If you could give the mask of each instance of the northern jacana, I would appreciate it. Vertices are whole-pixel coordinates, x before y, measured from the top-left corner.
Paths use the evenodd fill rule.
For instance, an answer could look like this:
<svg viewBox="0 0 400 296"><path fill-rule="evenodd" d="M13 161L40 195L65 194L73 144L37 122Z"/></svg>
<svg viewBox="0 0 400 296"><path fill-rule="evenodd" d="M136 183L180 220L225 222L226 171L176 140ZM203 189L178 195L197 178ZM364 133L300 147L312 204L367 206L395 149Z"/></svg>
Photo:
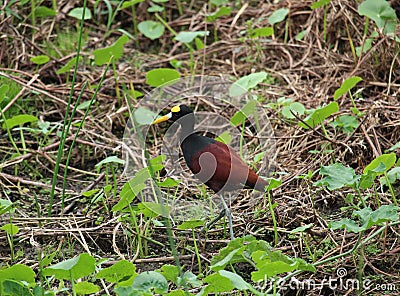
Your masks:
<svg viewBox="0 0 400 296"><path fill-rule="evenodd" d="M218 194L228 191L238 190L244 188L249 188L264 192L265 188L269 183L257 175L239 156L232 147L208 137L196 134L194 130L195 120L195 116L192 109L185 105L179 105L172 108L170 113L155 120L152 124L156 124L170 120L176 122L181 126L180 140L181 150L187 165L193 174L202 182ZM226 214L229 224L231 237L233 240L233 229L231 216L228 208L222 197L225 210L218 216L217 220Z"/></svg>

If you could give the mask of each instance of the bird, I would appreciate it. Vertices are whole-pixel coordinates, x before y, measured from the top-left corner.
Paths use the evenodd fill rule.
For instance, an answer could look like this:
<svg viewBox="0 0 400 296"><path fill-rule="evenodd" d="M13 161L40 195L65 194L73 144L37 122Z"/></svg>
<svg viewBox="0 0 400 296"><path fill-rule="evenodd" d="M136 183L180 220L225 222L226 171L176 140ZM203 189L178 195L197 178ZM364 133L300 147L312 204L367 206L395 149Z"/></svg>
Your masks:
<svg viewBox="0 0 400 296"><path fill-rule="evenodd" d="M188 105L181 104L171 108L169 113L154 120L151 124L158 124L162 122L169 121L176 122L181 126L180 137L180 147L186 163L190 170L200 181L206 185L217 194L220 195L225 192L230 192L246 188L264 192L269 183L261 177L241 159L234 149L226 144L206 136L197 134L194 129L195 121L195 115L192 109ZM225 209L208 225L217 221L225 215L228 219L231 239L234 239L232 220L230 212L223 198L221 197Z"/></svg>

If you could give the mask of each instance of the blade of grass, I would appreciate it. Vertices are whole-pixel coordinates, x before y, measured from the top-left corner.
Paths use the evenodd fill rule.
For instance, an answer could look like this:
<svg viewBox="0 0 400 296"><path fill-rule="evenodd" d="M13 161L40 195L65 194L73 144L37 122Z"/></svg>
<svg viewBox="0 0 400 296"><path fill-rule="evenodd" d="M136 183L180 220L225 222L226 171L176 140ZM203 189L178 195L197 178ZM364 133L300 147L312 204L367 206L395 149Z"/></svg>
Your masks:
<svg viewBox="0 0 400 296"><path fill-rule="evenodd" d="M83 34L84 18L87 5L87 0L84 0L82 17L80 25L80 29L77 47L77 51L76 60L74 71L71 83L71 90L69 96L63 124L62 131L60 139L60 143L58 151L52 180L52 185L50 193L50 199L48 209L48 216L51 216L52 209L54 200L56 183L57 181L57 177L64 148L70 125L71 124L67 125L68 116L73 97L75 84L78 68L78 64L79 64L82 39ZM69 122L72 123L72 118L70 118Z"/></svg>
<svg viewBox="0 0 400 296"><path fill-rule="evenodd" d="M63 179L62 194L62 210L64 207L64 198L66 187L67 173L69 164L75 143L81 129L82 129L83 125L92 105L103 82L110 66L111 60L113 60L113 56L112 56L104 71L99 83L98 84L93 94L88 106L78 127L76 132L69 149L66 161ZM86 81L83 86L74 108L71 115L72 119L74 115L78 105L79 101L82 96L84 91L86 88L88 83Z"/></svg>

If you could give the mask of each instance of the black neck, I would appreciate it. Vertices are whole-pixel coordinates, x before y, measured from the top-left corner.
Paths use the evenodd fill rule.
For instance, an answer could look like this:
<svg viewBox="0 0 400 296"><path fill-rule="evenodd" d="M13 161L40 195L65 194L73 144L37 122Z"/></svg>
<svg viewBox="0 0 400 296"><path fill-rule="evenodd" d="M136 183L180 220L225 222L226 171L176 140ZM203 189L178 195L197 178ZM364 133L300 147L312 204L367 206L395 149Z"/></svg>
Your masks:
<svg viewBox="0 0 400 296"><path fill-rule="evenodd" d="M193 113L190 113L179 119L178 122L181 126L181 132L180 136L181 142L187 137L195 132L194 131L195 118Z"/></svg>

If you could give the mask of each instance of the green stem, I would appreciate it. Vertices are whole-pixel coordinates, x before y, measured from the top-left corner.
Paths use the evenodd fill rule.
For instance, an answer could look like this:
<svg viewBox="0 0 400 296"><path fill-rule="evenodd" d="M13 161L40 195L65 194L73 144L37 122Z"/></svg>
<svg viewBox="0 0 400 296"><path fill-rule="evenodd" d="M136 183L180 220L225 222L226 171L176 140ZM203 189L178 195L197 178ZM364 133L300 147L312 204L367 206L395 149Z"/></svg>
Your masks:
<svg viewBox="0 0 400 296"><path fill-rule="evenodd" d="M392 78L393 70L395 64L397 60L397 57L399 53L399 49L398 44L397 42L395 46L397 47L397 48L396 52L391 64L389 74L388 83L387 96L389 96L390 92Z"/></svg>
<svg viewBox="0 0 400 296"><path fill-rule="evenodd" d="M121 106L121 98L119 85L118 78L118 73L116 67L115 60L116 59L112 58L112 65L114 76L115 82L115 86L116 94L118 102L118 105Z"/></svg>
<svg viewBox="0 0 400 296"><path fill-rule="evenodd" d="M3 111L2 113L1 111L1 114L4 124L6 128L9 139L12 145L16 151L18 155L22 155L21 154L19 150L18 147L15 142L12 136L10 128L8 126L6 118Z"/></svg>
<svg viewBox="0 0 400 296"><path fill-rule="evenodd" d="M131 204L129 202L128 205L130 213L131 219L131 220L133 223L135 229L137 242L140 256L143 257L144 257L142 239L142 234L140 231L140 230L139 226L137 222L137 217L136 213L132 208Z"/></svg>
<svg viewBox="0 0 400 296"><path fill-rule="evenodd" d="M155 13L155 16L164 26L166 28L175 36L177 36L178 35L176 31L172 29L164 19L157 13Z"/></svg>
<svg viewBox="0 0 400 296"><path fill-rule="evenodd" d="M32 0L30 1L31 3L31 16L32 26L36 26L36 17L35 12L36 8L36 4L35 1L37 0Z"/></svg>
<svg viewBox="0 0 400 296"><path fill-rule="evenodd" d="M110 64L111 61L109 61L97 86L94 92L87 108L82 118L75 134L68 152L65 167L63 179L62 194L62 208L64 208L64 199L66 187L67 174L70 160L72 155L72 152L76 142L77 136L78 138L79 133L82 128L86 118L90 110L90 108L93 104L99 90L105 78L107 72L109 68ZM83 86L74 108L71 114L70 121L71 123L74 116L79 102L87 86L87 82L85 82Z"/></svg>
<svg viewBox="0 0 400 296"><path fill-rule="evenodd" d="M194 229L192 229L192 234L194 246L196 256L198 263L199 269L199 273L202 273L202 266L199 250L197 244L197 242Z"/></svg>
<svg viewBox="0 0 400 296"><path fill-rule="evenodd" d="M177 4L178 10L179 15L181 16L183 13L181 2L180 0L176 0Z"/></svg>
<svg viewBox="0 0 400 296"><path fill-rule="evenodd" d="M62 156L63 156L63 150L65 145L66 137L68 133L68 129L66 125L69 112L73 97L74 97L74 90L77 74L80 57L80 53L82 44L83 29L84 23L84 17L85 13L82 13L82 17L80 25L80 31L78 40L77 51L75 66L71 84L71 88L65 113L64 121L57 155L56 162L53 174L51 191L50 192L50 197L48 209L48 216L51 216L52 209L54 200L56 183ZM83 7L85 12L87 5L87 0L84 0Z"/></svg>
<svg viewBox="0 0 400 296"><path fill-rule="evenodd" d="M277 223L273 207L271 199L271 196L270 191L267 191L268 200L269 208L269 209L273 223L274 231L274 239L275 245L278 245L279 241L277 226Z"/></svg>
<svg viewBox="0 0 400 296"><path fill-rule="evenodd" d="M245 125L245 121L243 121L241 129L241 132L239 144L239 154L242 159L243 157L243 147L244 135Z"/></svg>
<svg viewBox="0 0 400 296"><path fill-rule="evenodd" d="M385 179L390 191L390 193L391 193L394 204L397 206L398 204L394 190L392 184L391 184L386 171L385 170L384 175Z"/></svg>
<svg viewBox="0 0 400 296"><path fill-rule="evenodd" d="M22 147L23 154L25 154L27 152L25 139L24 136L22 128L22 127L21 125L20 134L20 135Z"/></svg>

